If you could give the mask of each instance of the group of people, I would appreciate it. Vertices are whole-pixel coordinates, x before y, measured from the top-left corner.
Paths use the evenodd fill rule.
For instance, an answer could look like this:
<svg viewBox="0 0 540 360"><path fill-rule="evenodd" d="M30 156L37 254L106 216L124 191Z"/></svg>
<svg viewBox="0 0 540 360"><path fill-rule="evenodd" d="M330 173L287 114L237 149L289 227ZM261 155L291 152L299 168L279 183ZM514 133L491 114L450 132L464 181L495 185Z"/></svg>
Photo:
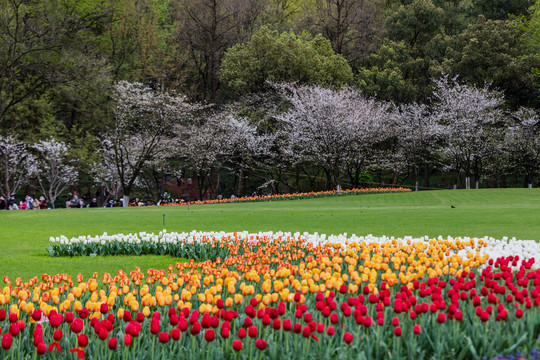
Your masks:
<svg viewBox="0 0 540 360"><path fill-rule="evenodd" d="M14 195L13 195L7 199L0 195L0 210L31 210L46 209L48 205L48 201L42 196L38 199L33 197L27 194L18 204Z"/></svg>

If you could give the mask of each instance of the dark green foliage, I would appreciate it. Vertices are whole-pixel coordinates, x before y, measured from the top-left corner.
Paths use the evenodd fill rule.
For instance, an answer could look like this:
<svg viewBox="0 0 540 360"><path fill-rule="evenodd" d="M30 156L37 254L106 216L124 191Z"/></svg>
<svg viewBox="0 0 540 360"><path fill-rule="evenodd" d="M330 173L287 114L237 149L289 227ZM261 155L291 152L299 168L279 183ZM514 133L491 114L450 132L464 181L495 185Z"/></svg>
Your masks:
<svg viewBox="0 0 540 360"><path fill-rule="evenodd" d="M521 31L515 28L511 23L498 20L487 20L481 15L475 24L470 25L465 31L453 39L452 44L447 49L441 68L442 72L458 76L464 81L481 87L486 83L492 83L494 87L503 90L511 105L516 106L538 106L540 101L538 92L539 84L538 79L532 75L532 69L540 67L540 57L526 57L520 42Z"/></svg>
<svg viewBox="0 0 540 360"><path fill-rule="evenodd" d="M240 93L256 92L268 88L268 82L296 82L304 84L321 84L327 86L340 86L352 83L353 78L352 71L345 58L334 53L330 42L319 34L313 39L307 39L297 36L292 32L284 32L280 34L263 27L253 35L249 43L236 45L228 50L224 57L220 73L220 79L234 91Z"/></svg>
<svg viewBox="0 0 540 360"><path fill-rule="evenodd" d="M508 18L508 15L522 15L526 13L529 7L533 5L534 0L472 0L471 12L473 16L484 15L488 19L494 19L503 20Z"/></svg>

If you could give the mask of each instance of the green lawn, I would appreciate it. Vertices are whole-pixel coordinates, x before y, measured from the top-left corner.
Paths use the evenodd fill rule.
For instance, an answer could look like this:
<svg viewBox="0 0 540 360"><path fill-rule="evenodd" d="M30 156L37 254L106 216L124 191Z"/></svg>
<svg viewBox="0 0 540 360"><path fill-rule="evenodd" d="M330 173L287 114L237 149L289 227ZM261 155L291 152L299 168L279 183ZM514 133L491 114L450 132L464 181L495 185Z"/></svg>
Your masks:
<svg viewBox="0 0 540 360"><path fill-rule="evenodd" d="M221 231L256 231L279 230L333 234L344 233L361 235L416 236L491 236L495 237L512 236L522 239L540 239L540 189L492 189L482 190L435 191L414 193L378 194L302 200L191 206L189 210L185 207L138 208L118 209L63 209L36 211L0 211L0 276L20 277L26 280L34 275L64 273L75 275L81 271L86 277L93 272L116 272L119 268L128 271L139 265L142 269L165 267L176 261L168 256L67 258L50 258L45 250L48 245L49 237L63 235L70 236L139 232L158 232L163 229L162 214L166 215L166 230L172 231L210 230Z"/></svg>

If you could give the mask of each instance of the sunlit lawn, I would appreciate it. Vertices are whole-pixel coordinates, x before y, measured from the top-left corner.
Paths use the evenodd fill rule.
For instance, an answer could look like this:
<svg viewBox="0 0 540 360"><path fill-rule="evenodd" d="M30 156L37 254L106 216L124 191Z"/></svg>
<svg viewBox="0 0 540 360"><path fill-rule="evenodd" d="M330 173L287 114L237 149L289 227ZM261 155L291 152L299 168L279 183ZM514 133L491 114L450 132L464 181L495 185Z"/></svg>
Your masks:
<svg viewBox="0 0 540 360"><path fill-rule="evenodd" d="M163 213L168 231L213 230L218 231L269 231L314 232L330 234L344 233L362 235L369 234L395 236L471 236L516 237L522 239L540 239L540 189L495 189L490 190L478 190L436 191L412 193L363 195L333 198L213 205L203 205L175 207L112 209L64 209L33 211L4 211L0 213L0 275L27 279L35 275L63 273L74 275L80 272L87 276L95 271L115 273L119 268L128 271L138 266L145 270L149 268L163 268L179 260L166 256L140 256L69 258L51 258L45 250L50 236L65 235L69 237L83 235L109 233L158 232L163 229Z"/></svg>

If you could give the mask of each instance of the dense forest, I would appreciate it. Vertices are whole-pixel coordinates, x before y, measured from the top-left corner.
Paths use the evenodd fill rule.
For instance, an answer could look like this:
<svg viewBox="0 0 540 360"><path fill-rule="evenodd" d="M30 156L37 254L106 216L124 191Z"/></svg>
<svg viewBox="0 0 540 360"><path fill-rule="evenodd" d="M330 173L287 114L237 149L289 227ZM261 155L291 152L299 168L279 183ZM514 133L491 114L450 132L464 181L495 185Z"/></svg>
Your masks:
<svg viewBox="0 0 540 360"><path fill-rule="evenodd" d="M25 192L45 195L51 202L73 190L95 193L96 189L109 196L139 196L156 201L166 184L192 181L198 192L192 198L328 189L375 184L407 184L417 187L527 186L538 182L540 134L540 1L526 0L23 0L0 0L0 141L2 196Z"/></svg>

